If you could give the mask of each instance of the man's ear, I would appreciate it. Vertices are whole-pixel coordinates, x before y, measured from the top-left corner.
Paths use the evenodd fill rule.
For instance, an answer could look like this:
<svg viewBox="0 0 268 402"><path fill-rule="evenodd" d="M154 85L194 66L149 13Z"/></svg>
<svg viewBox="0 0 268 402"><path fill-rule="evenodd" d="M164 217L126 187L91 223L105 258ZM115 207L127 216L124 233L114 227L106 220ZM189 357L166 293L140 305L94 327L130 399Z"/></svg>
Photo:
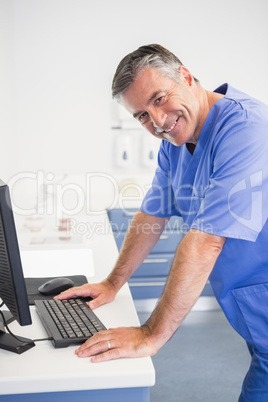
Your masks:
<svg viewBox="0 0 268 402"><path fill-rule="evenodd" d="M192 75L188 69L184 66L180 66L179 68L180 76L181 80L186 82L189 86L191 86L194 80L193 76Z"/></svg>

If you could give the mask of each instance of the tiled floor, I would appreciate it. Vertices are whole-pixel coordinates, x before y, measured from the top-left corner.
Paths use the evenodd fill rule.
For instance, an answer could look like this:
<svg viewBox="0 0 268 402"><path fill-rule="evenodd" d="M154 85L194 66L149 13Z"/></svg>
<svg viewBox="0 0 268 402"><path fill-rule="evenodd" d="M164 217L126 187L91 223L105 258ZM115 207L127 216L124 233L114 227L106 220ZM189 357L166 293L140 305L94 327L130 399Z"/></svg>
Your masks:
<svg viewBox="0 0 268 402"><path fill-rule="evenodd" d="M197 311L191 312L171 340L153 358L156 374L156 384L151 390L151 402L237 402L242 382L250 362L249 354L245 343L229 324L221 310L203 312ZM148 313L139 313L141 324L148 317Z"/></svg>

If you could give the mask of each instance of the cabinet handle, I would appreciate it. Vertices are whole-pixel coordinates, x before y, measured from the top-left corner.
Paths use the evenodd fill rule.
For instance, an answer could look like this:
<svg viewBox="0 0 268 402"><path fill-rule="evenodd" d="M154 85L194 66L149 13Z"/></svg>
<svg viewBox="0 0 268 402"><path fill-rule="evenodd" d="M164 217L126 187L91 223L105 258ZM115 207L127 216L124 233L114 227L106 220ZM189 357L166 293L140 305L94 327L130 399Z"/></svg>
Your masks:
<svg viewBox="0 0 268 402"><path fill-rule="evenodd" d="M157 258L153 259L146 259L145 258L144 263L167 263L168 261L168 259L164 258Z"/></svg>
<svg viewBox="0 0 268 402"><path fill-rule="evenodd" d="M164 240L168 239L168 235L161 235L160 238L160 240Z"/></svg>
<svg viewBox="0 0 268 402"><path fill-rule="evenodd" d="M129 287L136 287L143 286L141 287L152 286L164 286L166 282L137 282L133 283L135 282L131 282L127 284L129 284Z"/></svg>

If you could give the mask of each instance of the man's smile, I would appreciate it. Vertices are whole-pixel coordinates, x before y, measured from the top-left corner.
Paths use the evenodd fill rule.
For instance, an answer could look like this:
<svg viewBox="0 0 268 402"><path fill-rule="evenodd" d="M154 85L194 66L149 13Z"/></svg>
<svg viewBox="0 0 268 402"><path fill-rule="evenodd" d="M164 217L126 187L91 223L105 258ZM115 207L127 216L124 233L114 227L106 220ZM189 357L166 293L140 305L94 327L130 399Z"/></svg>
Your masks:
<svg viewBox="0 0 268 402"><path fill-rule="evenodd" d="M155 130L155 134L158 135L164 133L168 133L172 131L176 125L178 121L180 116L179 116L172 125L169 129L164 129L157 127Z"/></svg>

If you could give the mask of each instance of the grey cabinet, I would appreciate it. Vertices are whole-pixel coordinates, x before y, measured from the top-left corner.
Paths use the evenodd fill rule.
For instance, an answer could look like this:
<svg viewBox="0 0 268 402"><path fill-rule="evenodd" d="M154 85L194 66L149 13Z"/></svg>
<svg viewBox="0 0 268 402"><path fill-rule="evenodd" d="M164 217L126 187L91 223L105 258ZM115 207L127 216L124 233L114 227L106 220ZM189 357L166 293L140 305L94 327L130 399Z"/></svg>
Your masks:
<svg viewBox="0 0 268 402"><path fill-rule="evenodd" d="M158 298L162 293L176 249L183 237L182 226L183 222L181 218L173 216L169 221L158 242L148 256L131 277L129 281L130 290L134 299L139 299ZM117 246L119 251L121 247L128 227L137 209L129 209L125 210L119 209L111 209L107 211ZM210 283L208 282L205 287L201 296L214 296Z"/></svg>
<svg viewBox="0 0 268 402"><path fill-rule="evenodd" d="M132 276L129 281L130 290L134 299L158 298L161 294L163 290L169 270L173 260L175 251L183 236L181 229L182 219L178 217L172 217L168 223L159 240L148 256ZM137 210L133 209L122 210L120 209L111 209L107 211L114 235L118 250L120 250L128 227L133 217Z"/></svg>

